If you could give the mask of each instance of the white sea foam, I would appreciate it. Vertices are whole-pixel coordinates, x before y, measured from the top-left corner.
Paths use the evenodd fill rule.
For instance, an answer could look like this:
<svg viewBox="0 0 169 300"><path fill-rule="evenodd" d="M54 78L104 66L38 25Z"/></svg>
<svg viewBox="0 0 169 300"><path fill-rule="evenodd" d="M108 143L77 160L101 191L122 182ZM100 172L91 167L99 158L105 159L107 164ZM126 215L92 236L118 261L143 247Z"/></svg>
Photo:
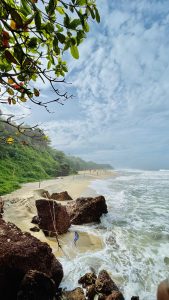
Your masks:
<svg viewBox="0 0 169 300"><path fill-rule="evenodd" d="M168 275L169 267L169 220L168 216L169 208L169 172L155 171L125 170L121 170L118 177L104 180L96 180L92 182L91 188L96 190L97 194L103 194L106 199L109 213L101 218L101 223L97 225L87 225L79 227L81 231L89 231L102 236L105 246L103 250L91 253L90 251L82 254L78 253L74 259L70 260L62 257L65 273L67 276L62 284L71 288L75 287L80 276L91 269L90 267L94 268L97 272L103 268L110 272L111 276L123 290L126 300L128 300L134 295L139 295L142 300L147 299L152 300L156 300L156 291L158 283Z"/></svg>

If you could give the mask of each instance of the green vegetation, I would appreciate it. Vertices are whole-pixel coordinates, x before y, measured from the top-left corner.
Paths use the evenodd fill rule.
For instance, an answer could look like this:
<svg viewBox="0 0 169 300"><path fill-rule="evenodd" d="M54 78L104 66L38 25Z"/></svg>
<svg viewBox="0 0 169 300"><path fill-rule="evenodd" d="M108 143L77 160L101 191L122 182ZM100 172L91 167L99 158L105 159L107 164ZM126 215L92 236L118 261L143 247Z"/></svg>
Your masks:
<svg viewBox="0 0 169 300"><path fill-rule="evenodd" d="M79 158L67 156L62 152L52 148L47 140L45 135L40 138L36 137L36 132L41 129L36 128L32 133L35 136L31 138L18 133L16 129L5 123L0 123L0 195L8 193L20 187L21 183L31 182L46 179L48 179L59 176L63 176L75 173L80 170L88 169L111 168L111 166L107 165L99 165L92 162L86 162ZM10 145L9 141L11 136L15 137L14 141Z"/></svg>
<svg viewBox="0 0 169 300"><path fill-rule="evenodd" d="M51 87L58 97L67 99L67 93L59 93L58 88L54 85L58 82L64 82L64 77L68 70L67 64L63 56L65 52L69 51L73 58L78 59L79 55L78 47L84 40L90 29L88 21L93 20L99 23L100 19L99 13L96 6L95 0L64 0L51 0L47 1L41 0L1 0L0 21L0 82L3 87L0 102L12 105L28 101L29 100L40 105L47 106L37 99L39 96L40 92L36 85L37 78L44 83L49 80ZM34 87L30 84L32 80L36 83Z"/></svg>

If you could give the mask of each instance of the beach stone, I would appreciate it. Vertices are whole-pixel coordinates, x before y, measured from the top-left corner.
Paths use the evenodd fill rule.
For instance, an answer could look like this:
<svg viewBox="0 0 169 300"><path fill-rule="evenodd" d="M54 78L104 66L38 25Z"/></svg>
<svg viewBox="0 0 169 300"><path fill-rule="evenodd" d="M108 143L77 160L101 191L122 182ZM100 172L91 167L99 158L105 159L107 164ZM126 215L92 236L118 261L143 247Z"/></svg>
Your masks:
<svg viewBox="0 0 169 300"><path fill-rule="evenodd" d="M96 281L96 290L99 294L100 293L107 295L111 294L112 291L119 291L118 287L117 286L111 278L107 271L103 270L101 272L100 270L98 277Z"/></svg>
<svg viewBox="0 0 169 300"><path fill-rule="evenodd" d="M44 273L34 270L29 270L25 275L21 283L18 294L17 295L17 300L30 300L34 299L39 300L53 300L55 293L55 284L53 280L48 276Z"/></svg>
<svg viewBox="0 0 169 300"><path fill-rule="evenodd" d="M86 295L88 300L94 300L95 294L96 296L95 284L93 284L86 287Z"/></svg>
<svg viewBox="0 0 169 300"><path fill-rule="evenodd" d="M35 227L30 228L30 231L35 232L39 232L40 230L37 226L33 226Z"/></svg>
<svg viewBox="0 0 169 300"><path fill-rule="evenodd" d="M40 221L39 217L38 216L34 216L32 219L31 223L36 224L38 225Z"/></svg>
<svg viewBox="0 0 169 300"><path fill-rule="evenodd" d="M90 197L83 198L85 197L79 198L78 199L72 203L68 204L66 207L72 224L76 224L77 225L94 222L99 222L102 215L108 212L106 202L104 196L98 196L94 198Z"/></svg>
<svg viewBox="0 0 169 300"><path fill-rule="evenodd" d="M29 233L24 233L17 227L11 223L6 223L4 220L0 219L0 287L1 295L3 295L3 300L16 299L22 279L29 270L35 270L41 272L45 274L54 281L55 291L57 289L63 277L63 271L62 266L58 260L54 256L51 249L48 244L40 241Z"/></svg>
<svg viewBox="0 0 169 300"><path fill-rule="evenodd" d="M62 293L62 298L60 299L69 300L84 300L86 299L84 293L83 289L79 287L71 291L66 291Z"/></svg>
<svg viewBox="0 0 169 300"><path fill-rule="evenodd" d="M42 193L42 197L49 199L51 198L50 193L46 190L45 189Z"/></svg>
<svg viewBox="0 0 169 300"><path fill-rule="evenodd" d="M51 199L61 201L73 200L70 195L69 195L67 191L63 191L65 192L55 193L54 192L51 196Z"/></svg>
<svg viewBox="0 0 169 300"><path fill-rule="evenodd" d="M105 300L124 300L123 294L119 291L113 291L110 295L105 298Z"/></svg>
<svg viewBox="0 0 169 300"><path fill-rule="evenodd" d="M36 205L39 219L40 219L39 225L40 229L42 229L47 236L54 236L57 234L62 234L67 232L71 224L70 223L70 218L65 207L55 201L51 200L39 199L40 200L36 200Z"/></svg>
<svg viewBox="0 0 169 300"><path fill-rule="evenodd" d="M87 273L78 280L78 283L81 284L82 284L83 288L84 288L89 285L95 284L97 277L95 273L91 272L90 272L88 273Z"/></svg>

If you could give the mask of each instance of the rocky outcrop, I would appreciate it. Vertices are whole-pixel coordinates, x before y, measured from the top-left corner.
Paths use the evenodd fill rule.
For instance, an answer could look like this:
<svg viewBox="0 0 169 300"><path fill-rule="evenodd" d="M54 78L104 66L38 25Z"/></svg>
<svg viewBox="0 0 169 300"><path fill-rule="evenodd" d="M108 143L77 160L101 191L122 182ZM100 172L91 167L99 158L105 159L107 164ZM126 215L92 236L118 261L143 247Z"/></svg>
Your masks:
<svg viewBox="0 0 169 300"><path fill-rule="evenodd" d="M94 300L96 295L96 299L103 300L124 300L123 294L122 294L117 286L106 271L102 270L99 274L98 277L93 273L87 273L79 279L78 283L82 284L83 288L87 289L86 290L86 296L88 300Z"/></svg>
<svg viewBox="0 0 169 300"><path fill-rule="evenodd" d="M49 277L54 283L54 289L57 289L62 279L63 275L63 271L62 266L59 262L54 256L50 247L45 243L43 243L36 238L32 236L28 233L24 233L12 223L7 223L0 218L0 287L1 295L3 295L3 300L8 300L10 299L15 300L20 287L22 281L27 272L31 270L35 270L45 274L45 276Z"/></svg>
<svg viewBox="0 0 169 300"><path fill-rule="evenodd" d="M73 224L81 225L82 224L94 222L99 222L102 215L108 212L106 202L104 196L99 196L94 198L90 197L84 198L78 198L75 202L71 203L66 206L68 214L69 214L72 225Z"/></svg>
<svg viewBox="0 0 169 300"><path fill-rule="evenodd" d="M89 285L95 284L97 277L95 273L91 272L90 272L88 273L87 273L78 280L78 283L81 284L82 284L83 288L85 288Z"/></svg>
<svg viewBox="0 0 169 300"><path fill-rule="evenodd" d="M67 191L63 191L65 192L55 193L53 193L50 198L54 200L62 201L73 200L70 195L69 195Z"/></svg>
<svg viewBox="0 0 169 300"><path fill-rule="evenodd" d="M111 278L109 274L106 272L108 271L102 270L99 274L95 284L96 288L96 290L98 293L102 293L106 295L109 295L113 290L117 291L119 290L117 286Z"/></svg>
<svg viewBox="0 0 169 300"><path fill-rule="evenodd" d="M67 232L70 226L70 218L65 207L55 201L51 200L39 199L40 200L36 200L36 204L39 220L39 225L40 229L42 229L47 236L55 236L56 232L58 234L62 234Z"/></svg>
<svg viewBox="0 0 169 300"><path fill-rule="evenodd" d="M84 293L83 289L79 287L71 291L66 291L62 293L62 299L67 300L84 300L86 299Z"/></svg>
<svg viewBox="0 0 169 300"><path fill-rule="evenodd" d="M44 273L34 270L29 270L25 275L22 281L20 286L19 291L17 294L17 300L29 300L33 299L40 300L53 300L55 295L55 284L53 280L48 276Z"/></svg>

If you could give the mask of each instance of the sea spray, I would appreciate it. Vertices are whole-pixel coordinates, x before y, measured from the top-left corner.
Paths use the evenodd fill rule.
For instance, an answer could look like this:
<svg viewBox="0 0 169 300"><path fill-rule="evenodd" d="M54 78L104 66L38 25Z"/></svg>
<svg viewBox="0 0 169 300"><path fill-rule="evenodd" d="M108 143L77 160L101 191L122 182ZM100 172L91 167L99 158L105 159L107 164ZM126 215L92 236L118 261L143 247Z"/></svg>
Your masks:
<svg viewBox="0 0 169 300"><path fill-rule="evenodd" d="M93 252L89 249L84 253L79 253L77 247L77 252L74 258L69 259L65 257L61 259L66 275L62 285L71 288L75 287L80 276L85 274L91 268L98 272L102 269L106 269L115 281L121 288L124 293L125 298L128 300L134 295L139 295L142 300L146 299L155 300L157 286L160 281L167 277L169 270L169 222L168 218L169 204L169 188L168 184L169 178L169 171L146 171L120 170L118 176L104 180L96 180L92 182L90 188L94 189L97 194L103 194L106 198L109 213L101 218L100 224L82 226L80 231L93 232L103 238L104 244L103 249Z"/></svg>

